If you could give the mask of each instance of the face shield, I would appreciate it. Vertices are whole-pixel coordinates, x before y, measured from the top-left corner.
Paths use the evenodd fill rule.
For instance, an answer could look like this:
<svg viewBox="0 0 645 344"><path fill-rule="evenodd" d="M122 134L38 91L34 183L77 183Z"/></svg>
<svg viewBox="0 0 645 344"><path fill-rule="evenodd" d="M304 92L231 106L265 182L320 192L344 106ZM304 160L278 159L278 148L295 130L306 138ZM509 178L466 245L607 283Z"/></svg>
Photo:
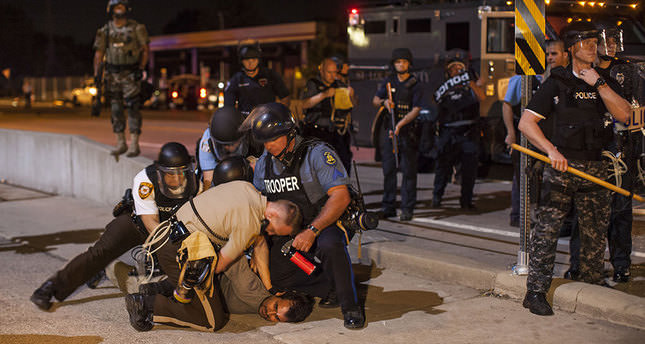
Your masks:
<svg viewBox="0 0 645 344"><path fill-rule="evenodd" d="M598 51L599 55L614 57L618 53L624 51L623 42L623 33L622 29L618 28L612 28L608 29L602 29L599 34Z"/></svg>
<svg viewBox="0 0 645 344"><path fill-rule="evenodd" d="M572 32L568 34L566 39L569 47L576 46L580 49L585 50L596 50L598 46L598 40L599 34L597 30L590 30L588 31Z"/></svg>
<svg viewBox="0 0 645 344"><path fill-rule="evenodd" d="M248 152L248 140L246 140L246 135L244 135L237 140L230 142L226 142L218 141L211 139L211 141L214 151L214 153L218 161L221 161L229 157L234 156L240 156L245 157Z"/></svg>
<svg viewBox="0 0 645 344"><path fill-rule="evenodd" d="M195 194L196 188L196 182L194 170L192 163L186 166L176 167L168 167L157 165L157 170L158 182L160 190L159 191L165 196L172 199L176 199L187 198Z"/></svg>

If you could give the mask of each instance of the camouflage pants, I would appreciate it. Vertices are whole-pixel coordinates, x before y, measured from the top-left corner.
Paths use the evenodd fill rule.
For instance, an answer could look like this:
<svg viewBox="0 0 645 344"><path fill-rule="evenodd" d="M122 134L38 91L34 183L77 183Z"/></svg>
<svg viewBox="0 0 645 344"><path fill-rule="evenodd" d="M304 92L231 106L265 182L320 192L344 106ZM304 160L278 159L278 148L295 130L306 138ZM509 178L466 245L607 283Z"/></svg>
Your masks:
<svg viewBox="0 0 645 344"><path fill-rule="evenodd" d="M135 80L134 72L126 70L112 73L107 71L106 76L107 89L111 104L111 121L114 133L124 132L125 128L125 124L124 107L128 109L128 126L130 132L140 134L141 130L142 117L139 110L140 104L139 95L141 87L141 83Z"/></svg>
<svg viewBox="0 0 645 344"><path fill-rule="evenodd" d="M579 228L581 243L580 266L580 277L584 282L598 284L602 282L603 260L605 245L605 235L608 226L610 210L610 191L572 174L559 172L548 166L543 173L543 186L541 198L536 213L537 222L532 225L529 252L529 275L527 281L527 290L546 293L550 287L552 279L558 237L564 219L574 203L578 213ZM570 166L604 180L608 174L608 163L601 161L570 161Z"/></svg>

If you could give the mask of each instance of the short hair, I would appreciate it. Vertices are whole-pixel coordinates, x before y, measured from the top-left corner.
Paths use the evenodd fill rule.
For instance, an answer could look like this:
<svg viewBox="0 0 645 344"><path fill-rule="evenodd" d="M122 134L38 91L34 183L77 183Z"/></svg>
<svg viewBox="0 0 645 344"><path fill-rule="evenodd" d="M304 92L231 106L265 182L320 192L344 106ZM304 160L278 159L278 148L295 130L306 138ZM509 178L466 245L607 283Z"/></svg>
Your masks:
<svg viewBox="0 0 645 344"><path fill-rule="evenodd" d="M292 302L291 306L285 315L286 319L286 322L290 322L295 323L304 321L311 313L313 309L314 299L310 296L306 294L294 291L289 291L283 295L278 297L288 300Z"/></svg>
<svg viewBox="0 0 645 344"><path fill-rule="evenodd" d="M283 209L285 217L284 218L285 224L292 228L292 235L296 234L301 230L303 218L302 212L299 206L293 202L288 200L277 200L276 203Z"/></svg>
<svg viewBox="0 0 645 344"><path fill-rule="evenodd" d="M556 45L561 45L562 49L563 52L567 52L565 46L564 41L557 39L549 39L551 40L547 40L546 43L547 47L553 46Z"/></svg>

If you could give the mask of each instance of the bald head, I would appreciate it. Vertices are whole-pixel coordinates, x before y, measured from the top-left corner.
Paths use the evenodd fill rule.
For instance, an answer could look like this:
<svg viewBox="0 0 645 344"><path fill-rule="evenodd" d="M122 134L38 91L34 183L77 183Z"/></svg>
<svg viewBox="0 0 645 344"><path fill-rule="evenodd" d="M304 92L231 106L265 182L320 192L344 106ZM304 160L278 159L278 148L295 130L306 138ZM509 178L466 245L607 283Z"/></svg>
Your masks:
<svg viewBox="0 0 645 344"><path fill-rule="evenodd" d="M320 72L321 79L325 84L329 85L335 81L337 77L337 63L331 58L327 58L322 61Z"/></svg>

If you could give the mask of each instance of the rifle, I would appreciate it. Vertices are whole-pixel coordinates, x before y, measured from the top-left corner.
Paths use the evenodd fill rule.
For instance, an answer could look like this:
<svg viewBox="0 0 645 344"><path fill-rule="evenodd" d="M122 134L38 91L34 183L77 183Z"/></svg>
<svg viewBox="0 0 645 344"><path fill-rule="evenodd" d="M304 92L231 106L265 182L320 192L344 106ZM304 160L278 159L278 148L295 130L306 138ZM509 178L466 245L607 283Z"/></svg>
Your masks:
<svg viewBox="0 0 645 344"><path fill-rule="evenodd" d="M391 137L393 148L392 152L393 152L395 159L395 165L397 169L399 168L398 145L398 139L395 133L396 122L395 117L394 109L388 109L391 117L392 131L392 137ZM387 86L387 90L389 103L393 106L393 101L391 85L388 81Z"/></svg>
<svg viewBox="0 0 645 344"><path fill-rule="evenodd" d="M92 103L91 114L92 117L99 117L101 112L102 104L101 100L103 92L103 84L104 62L101 62L99 66L98 71L94 79L94 86L96 90L96 94L94 99Z"/></svg>

